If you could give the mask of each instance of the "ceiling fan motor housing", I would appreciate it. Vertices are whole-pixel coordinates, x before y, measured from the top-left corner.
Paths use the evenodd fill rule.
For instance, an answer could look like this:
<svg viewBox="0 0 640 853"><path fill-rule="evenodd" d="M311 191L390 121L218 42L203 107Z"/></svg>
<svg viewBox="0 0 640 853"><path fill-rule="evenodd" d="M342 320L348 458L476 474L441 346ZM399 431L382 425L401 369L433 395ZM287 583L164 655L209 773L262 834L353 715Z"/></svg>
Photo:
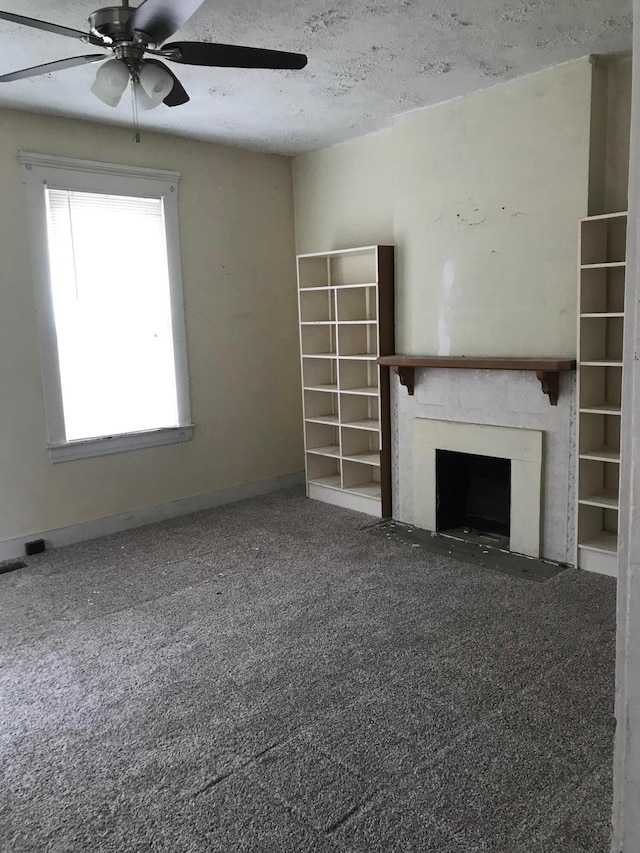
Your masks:
<svg viewBox="0 0 640 853"><path fill-rule="evenodd" d="M115 58L124 62L131 71L138 71L141 65L145 51L150 41L145 38L145 34L136 32L134 40L132 36L128 23L135 9L124 6L113 6L96 10L88 18L92 34L110 41Z"/></svg>
<svg viewBox="0 0 640 853"><path fill-rule="evenodd" d="M98 9L89 16L89 24L92 33L101 38L110 39L115 45L119 42L132 42L132 32L129 26L129 21L136 9L125 6L113 6ZM135 40L141 42L146 46L153 44L153 38L149 35L136 29Z"/></svg>
<svg viewBox="0 0 640 853"><path fill-rule="evenodd" d="M131 35L128 26L128 22L134 11L132 8L120 6L114 6L98 9L89 16L89 23L91 31L97 36L102 37L106 37L114 41L131 40Z"/></svg>

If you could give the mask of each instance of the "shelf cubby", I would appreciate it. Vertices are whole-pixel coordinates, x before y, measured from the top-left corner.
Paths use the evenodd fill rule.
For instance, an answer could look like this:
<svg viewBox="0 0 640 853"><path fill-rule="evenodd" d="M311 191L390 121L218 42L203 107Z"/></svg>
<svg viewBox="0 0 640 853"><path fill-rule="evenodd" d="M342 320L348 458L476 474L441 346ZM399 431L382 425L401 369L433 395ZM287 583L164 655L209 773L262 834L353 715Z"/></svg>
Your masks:
<svg viewBox="0 0 640 853"><path fill-rule="evenodd" d="M351 461L364 462L372 466L380 467L381 462L380 457L380 433L376 432L347 427L341 427L341 454L343 459Z"/></svg>
<svg viewBox="0 0 640 853"><path fill-rule="evenodd" d="M580 310L582 315L605 315L609 314L624 315L624 299L625 271L624 267L606 268L581 270Z"/></svg>
<svg viewBox="0 0 640 853"><path fill-rule="evenodd" d="M304 357L302 360L302 368L303 388L310 390L321 390L325 392L338 391L337 372L337 360L330 358L324 359L308 358Z"/></svg>
<svg viewBox="0 0 640 853"><path fill-rule="evenodd" d="M622 362L623 317L586 317L582 316L580 320L580 363L601 362L611 364L617 364Z"/></svg>
<svg viewBox="0 0 640 853"><path fill-rule="evenodd" d="M343 489L369 497L375 497L379 498L381 493L380 472L379 466L370 465L366 463L344 460L343 465Z"/></svg>
<svg viewBox="0 0 640 853"><path fill-rule="evenodd" d="M376 432L380 431L380 423L378 399L367 395L345 394L341 392L340 396L341 418L341 423L359 429L364 429Z"/></svg>
<svg viewBox="0 0 640 853"><path fill-rule="evenodd" d="M579 407L581 411L598 410L613 414L620 413L621 409L622 381L622 373L619 366L602 366L579 363Z"/></svg>
<svg viewBox="0 0 640 853"><path fill-rule="evenodd" d="M579 488L578 499L580 503L611 509L618 509L619 464L597 460L581 458L579 462Z"/></svg>
<svg viewBox="0 0 640 853"><path fill-rule="evenodd" d="M608 554L616 552L616 543L618 532L618 514L615 510L592 506L584 506L581 511L578 528L578 535L580 547L601 552Z"/></svg>
<svg viewBox="0 0 640 853"><path fill-rule="evenodd" d="M339 322L358 321L377 321L377 302L375 285L337 289L336 293L337 305L336 317Z"/></svg>
<svg viewBox="0 0 640 853"><path fill-rule="evenodd" d="M619 264L624 265L626 258L626 241L627 219L626 213L619 213L590 217L583 219L580 233L580 267L588 266L605 268L609 265Z"/></svg>
<svg viewBox="0 0 640 853"><path fill-rule="evenodd" d="M379 355L390 355L394 350L393 285L393 248L385 245L298 256L299 307L307 496L381 517L391 516L391 482L389 392L388 368L381 368L376 360Z"/></svg>
<svg viewBox="0 0 640 853"><path fill-rule="evenodd" d="M334 393L304 389L304 401L305 419L312 420L321 423L339 423L338 404L338 394Z"/></svg>
<svg viewBox="0 0 640 853"><path fill-rule="evenodd" d="M309 290L300 293L300 319L301 323L323 323L335 321L335 302L334 293L328 289L322 290Z"/></svg>
<svg viewBox="0 0 640 853"><path fill-rule="evenodd" d="M375 285L378 280L377 260L375 254L367 248L333 253L329 259L329 280L331 285L336 287L369 284Z"/></svg>
<svg viewBox="0 0 640 853"><path fill-rule="evenodd" d="M335 325L301 325L301 346L303 356L336 356L336 336Z"/></svg>
<svg viewBox="0 0 640 853"><path fill-rule="evenodd" d="M329 284L329 271L327 259L322 257L309 256L299 258L298 265L298 281L300 289L317 288L322 287L327 288Z"/></svg>
<svg viewBox="0 0 640 853"><path fill-rule="evenodd" d="M584 413L581 416L581 426L578 449L580 458L620 463L620 423L618 418L607 415Z"/></svg>
<svg viewBox="0 0 640 853"><path fill-rule="evenodd" d="M309 481L317 485L338 489L342 487L341 474L341 464L339 459L315 454L307 452L307 476Z"/></svg>
<svg viewBox="0 0 640 853"><path fill-rule="evenodd" d="M375 361L351 360L344 358L339 362L339 384L340 390L346 393L365 394L377 396L379 392L379 367Z"/></svg>
<svg viewBox="0 0 640 853"><path fill-rule="evenodd" d="M340 457L340 443L339 426L309 421L305 421L305 442L308 453L312 453L323 456Z"/></svg>
<svg viewBox="0 0 640 853"><path fill-rule="evenodd" d="M377 329L375 324L367 324L363 325L338 325L338 352L341 358L363 358L375 361L378 354Z"/></svg>

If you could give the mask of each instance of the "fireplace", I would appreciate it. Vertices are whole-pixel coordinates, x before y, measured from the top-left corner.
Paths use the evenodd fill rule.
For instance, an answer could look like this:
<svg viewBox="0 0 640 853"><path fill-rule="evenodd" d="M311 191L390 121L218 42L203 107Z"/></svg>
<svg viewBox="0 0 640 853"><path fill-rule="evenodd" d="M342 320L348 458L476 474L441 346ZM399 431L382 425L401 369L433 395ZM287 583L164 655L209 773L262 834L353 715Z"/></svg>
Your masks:
<svg viewBox="0 0 640 853"><path fill-rule="evenodd" d="M511 551L534 557L540 556L541 514L542 432L537 430L422 418L414 418L413 423L413 522L416 526L433 531L439 530L442 520L438 518L439 491L438 482L438 455L444 451L465 457L476 457L473 462L457 460L458 478L472 481L464 497L465 512L477 515L497 515L493 508L477 513L478 497L484 479L484 486L492 491L491 504L499 500L504 511L506 501L509 507L508 519L503 518L503 525L507 525ZM449 501L448 486L440 483L440 496L454 511L457 499ZM487 486L487 478L499 481Z"/></svg>
<svg viewBox="0 0 640 853"><path fill-rule="evenodd" d="M493 535L504 539L503 543L507 548L510 532L511 460L501 458L447 450L436 449L436 528L437 532L460 531Z"/></svg>
<svg viewBox="0 0 640 853"><path fill-rule="evenodd" d="M438 531L436 472L436 452L440 450L500 458L510 461L510 549L515 552L570 564L575 563L575 461L577 452L575 430L576 392L574 375L569 369L559 376L559 392L552 400L540 392L540 385L528 370L482 369L476 366L448 368L445 359L441 368L435 363L427 368L416 364L410 393L398 382L392 382L392 428L393 518L433 532Z"/></svg>

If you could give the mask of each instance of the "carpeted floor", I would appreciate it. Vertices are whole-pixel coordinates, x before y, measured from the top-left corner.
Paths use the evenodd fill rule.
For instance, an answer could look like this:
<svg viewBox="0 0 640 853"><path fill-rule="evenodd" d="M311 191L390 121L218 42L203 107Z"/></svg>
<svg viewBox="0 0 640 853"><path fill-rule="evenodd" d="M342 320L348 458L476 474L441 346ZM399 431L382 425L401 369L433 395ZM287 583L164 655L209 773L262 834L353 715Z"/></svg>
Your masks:
<svg viewBox="0 0 640 853"><path fill-rule="evenodd" d="M4 853L202 853L212 851L266 853L477 853L608 853L613 737L615 582L571 569L539 584L370 534L368 517L308 500L295 489L25 559L28 567L0 577L0 850Z"/></svg>

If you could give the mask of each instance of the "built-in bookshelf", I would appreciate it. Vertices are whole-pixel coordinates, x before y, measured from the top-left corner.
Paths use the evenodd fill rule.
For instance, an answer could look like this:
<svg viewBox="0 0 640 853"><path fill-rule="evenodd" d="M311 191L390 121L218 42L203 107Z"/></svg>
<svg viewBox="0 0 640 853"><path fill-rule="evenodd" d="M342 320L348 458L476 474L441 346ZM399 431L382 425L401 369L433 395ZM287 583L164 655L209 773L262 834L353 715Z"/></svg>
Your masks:
<svg viewBox="0 0 640 853"><path fill-rule="evenodd" d="M580 222L579 263L578 377L577 381L578 411L577 433L578 451L577 565L581 568L614 576L617 572L617 565L620 459L620 435L622 399L623 335L627 215L623 212L587 217Z"/></svg>
<svg viewBox="0 0 640 853"><path fill-rule="evenodd" d="M391 516L390 424L388 368L378 366L377 357L394 353L393 246L369 246L359 248L301 255L297 258L301 363L307 496L380 517Z"/></svg>

